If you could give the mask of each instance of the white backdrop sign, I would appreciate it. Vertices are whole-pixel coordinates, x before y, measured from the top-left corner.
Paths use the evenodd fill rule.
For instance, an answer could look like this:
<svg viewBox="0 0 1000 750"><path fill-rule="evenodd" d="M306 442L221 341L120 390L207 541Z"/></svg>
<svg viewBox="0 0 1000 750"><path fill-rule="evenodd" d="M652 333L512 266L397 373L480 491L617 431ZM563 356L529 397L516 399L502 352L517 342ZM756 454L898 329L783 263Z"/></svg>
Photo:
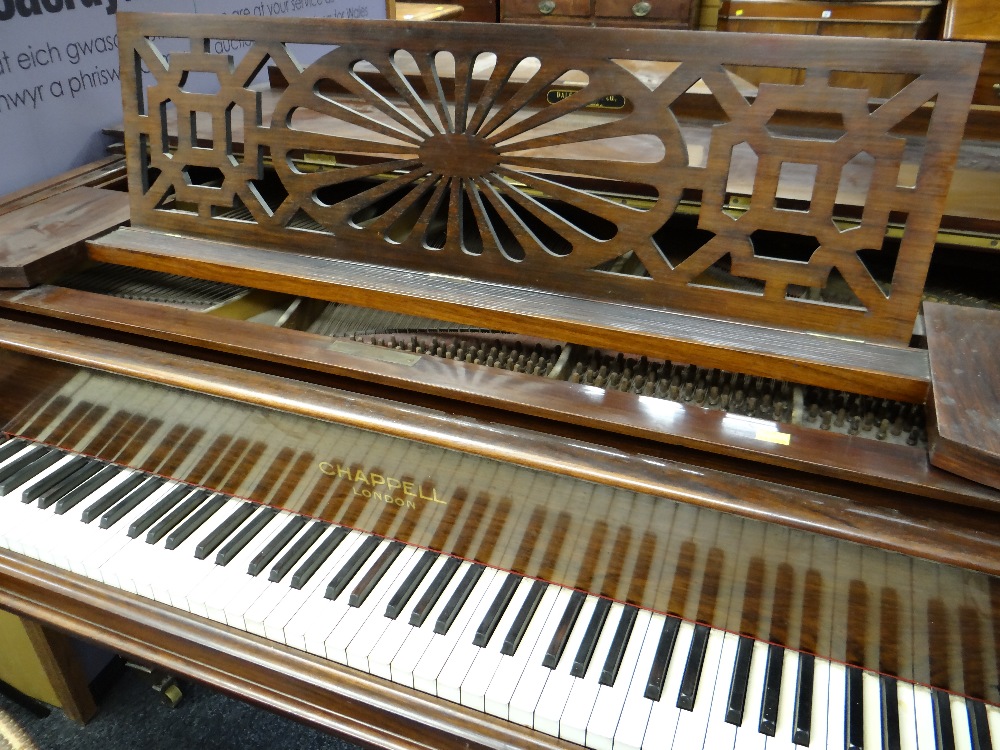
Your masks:
<svg viewBox="0 0 1000 750"><path fill-rule="evenodd" d="M386 18L386 0L113 0L0 0L0 196L103 156L109 141L100 130L120 123L122 117L115 14L124 10L232 14L260 17L287 17Z"/></svg>

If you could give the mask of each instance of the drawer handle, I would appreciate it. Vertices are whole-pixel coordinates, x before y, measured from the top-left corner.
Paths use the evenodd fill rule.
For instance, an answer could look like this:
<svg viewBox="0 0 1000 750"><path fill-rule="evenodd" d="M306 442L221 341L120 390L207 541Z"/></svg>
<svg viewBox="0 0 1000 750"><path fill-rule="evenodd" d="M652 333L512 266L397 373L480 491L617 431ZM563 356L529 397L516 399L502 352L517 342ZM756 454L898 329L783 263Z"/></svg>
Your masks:
<svg viewBox="0 0 1000 750"><path fill-rule="evenodd" d="M539 12L545 15L548 15L554 12L556 7L556 3L552 0L541 0L538 4L538 8Z"/></svg>
<svg viewBox="0 0 1000 750"><path fill-rule="evenodd" d="M651 4L645 0L635 3L632 7L632 12L635 16L642 17L648 15L652 8Z"/></svg>

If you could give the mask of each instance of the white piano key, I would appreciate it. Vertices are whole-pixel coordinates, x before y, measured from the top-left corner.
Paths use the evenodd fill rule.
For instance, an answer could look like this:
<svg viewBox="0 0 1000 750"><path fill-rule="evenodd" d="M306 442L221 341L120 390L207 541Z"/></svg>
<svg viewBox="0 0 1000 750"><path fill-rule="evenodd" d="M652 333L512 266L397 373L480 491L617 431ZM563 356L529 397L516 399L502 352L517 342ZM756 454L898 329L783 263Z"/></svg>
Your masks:
<svg viewBox="0 0 1000 750"><path fill-rule="evenodd" d="M351 644L348 650L349 665L354 660L363 668L366 663L368 673L387 679L392 679L390 664L414 628L409 622L410 612L431 585L448 558L446 555L438 555L402 610L395 619L384 616L377 622L385 624L383 629L374 624L363 632L361 637ZM432 624L424 623L430 628Z"/></svg>
<svg viewBox="0 0 1000 750"><path fill-rule="evenodd" d="M349 554L365 535L357 531L351 531L341 541L337 547L301 589L290 588L290 578L282 583L285 593L262 622L266 638L288 645L288 641L293 639L286 636L285 628L292 625L292 619L300 615L302 611L315 596L322 598L329 578L337 568L344 556ZM316 551L337 527L331 527L294 568L296 569L308 559L311 553ZM299 650L305 650L304 638L293 640ZM309 623L296 623L297 630Z"/></svg>
<svg viewBox="0 0 1000 750"><path fill-rule="evenodd" d="M917 742L919 750L935 750L937 746L933 709L933 693L930 689L922 685L913 685L914 708Z"/></svg>
<svg viewBox="0 0 1000 750"><path fill-rule="evenodd" d="M600 689L599 678L604 659L612 643L617 625L621 617L624 606L619 603L614 603L609 610L595 647L589 666L584 676L576 678L571 677L570 689L559 722L559 737L578 744L584 744L586 737L586 730ZM572 659L576 653L569 653L562 657Z"/></svg>
<svg viewBox="0 0 1000 750"><path fill-rule="evenodd" d="M722 675L719 670L724 636L723 631L713 629L708 638L699 685L692 711L680 710L675 736L675 744L681 742L695 748L702 746L708 731L708 724L711 712L713 694L716 689L728 690L732 675Z"/></svg>
<svg viewBox="0 0 1000 750"><path fill-rule="evenodd" d="M508 658L500 654L504 639L532 587L533 579L522 579L513 595L490 640L484 647L476 647L478 652L473 652L473 660L464 674L459 675L462 665L457 661L447 664L438 680L458 692L461 704L480 711L485 711L485 694L496 670L503 659Z"/></svg>
<svg viewBox="0 0 1000 750"><path fill-rule="evenodd" d="M329 527L315 539L299 560L280 580L272 582L277 585L265 587L243 614L243 621L247 631L261 637L266 637L264 624L267 618L290 590L290 583L296 567L312 553L329 533ZM311 522L302 527L286 548L285 552L308 535L314 534L315 522ZM265 579L270 583L270 567L267 571L262 571L259 577ZM280 554L272 565L282 559Z"/></svg>
<svg viewBox="0 0 1000 750"><path fill-rule="evenodd" d="M571 594L570 590L553 585L549 585L543 595L536 611L514 655L503 658L485 690L484 705L486 713L506 719L510 717L510 703L515 691L533 660L537 663L539 669L546 669L540 665L545 646L551 638L557 625L558 615L564 609Z"/></svg>
<svg viewBox="0 0 1000 750"><path fill-rule="evenodd" d="M814 662L814 675L812 707L810 729L810 748L816 747L821 748L826 746L828 722L830 718L829 708L830 664L828 660L816 658Z"/></svg>
<svg viewBox="0 0 1000 750"><path fill-rule="evenodd" d="M459 686L438 682L448 660L453 657L462 665L469 665L479 648L473 645L472 640L476 628L502 585L504 576L495 569L487 568L483 572L446 634L438 634L432 639L413 672L414 688L459 702Z"/></svg>
<svg viewBox="0 0 1000 750"><path fill-rule="evenodd" d="M117 587L117 576L112 576L111 571L114 559L128 546L143 543L141 539L134 539L128 536L128 531L132 522L139 518L166 496L177 489L178 485L171 482L165 482L144 501L124 516L114 525L106 531L109 535L105 541L88 554L83 555L79 558L85 575L92 578Z"/></svg>
<svg viewBox="0 0 1000 750"><path fill-rule="evenodd" d="M846 667L842 664L832 661L829 665L829 677L828 698L827 747L845 748L845 734L847 713L846 692Z"/></svg>
<svg viewBox="0 0 1000 750"><path fill-rule="evenodd" d="M955 750L972 750L972 744L971 733L966 703L964 697L953 695L949 695L949 702L951 710Z"/></svg>
<svg viewBox="0 0 1000 750"><path fill-rule="evenodd" d="M900 727L900 750L918 750L919 745L917 737L914 690L911 684L900 681L897 684L897 699Z"/></svg>
<svg viewBox="0 0 1000 750"><path fill-rule="evenodd" d="M666 619L665 615L653 614L647 627L647 632L628 693L613 739L613 750L640 750L644 740L651 710L657 704L644 696L649 674L655 658L660 636Z"/></svg>
<svg viewBox="0 0 1000 750"><path fill-rule="evenodd" d="M637 668L644 651L648 654L650 663L652 659L651 651L655 651L655 642L658 638L659 629L654 637L649 634L649 626L652 616L647 610L638 611L629 640L622 658L617 676L613 685L601 685L586 730L586 745L597 750L611 750L625 703L631 694L633 684L645 684L649 668L645 661L642 662L644 673L637 672ZM602 664L595 664L599 675Z"/></svg>
<svg viewBox="0 0 1000 750"><path fill-rule="evenodd" d="M681 710L676 705L695 626L686 621L682 621L679 626L675 645L667 671L660 700L653 702L642 745L643 749L652 749L673 741Z"/></svg>
<svg viewBox="0 0 1000 750"><path fill-rule="evenodd" d="M588 596L583 603L558 664L545 679L543 688L538 696L537 705L532 707L532 724L535 729L554 736L559 736L559 722L575 678L570 673L573 660L582 640L598 600L596 596ZM561 617L563 612L556 612L556 618Z"/></svg>
<svg viewBox="0 0 1000 750"><path fill-rule="evenodd" d="M767 738L765 744L766 750L791 750L795 747L794 738L794 723L796 688L799 665L799 653L790 649L785 649L783 656L783 667L775 736Z"/></svg>
<svg viewBox="0 0 1000 750"><path fill-rule="evenodd" d="M320 570L317 574L319 578L317 587L284 628L285 641L287 645L320 656L325 656L325 640L346 609L346 601L326 599L325 594L330 581L357 550L371 535L354 530L333 554L338 557L337 564L324 574ZM350 537L357 535L356 540Z"/></svg>
<svg viewBox="0 0 1000 750"><path fill-rule="evenodd" d="M879 748L882 743L882 719L880 681L878 675L869 671L865 671L862 678L863 684L864 720L864 746Z"/></svg>
<svg viewBox="0 0 1000 750"><path fill-rule="evenodd" d="M229 563L233 570L245 574L246 580L224 603L220 601L227 625L245 630L250 630L247 621L247 615L270 589L280 590L287 585L287 581L271 582L269 578L269 570L294 543L309 526L306 522L284 546L270 563L266 565L254 576L250 575L248 569L255 556L250 554L242 560L235 559ZM254 554L258 554L279 535L288 522L296 515L292 513L282 510L259 535L261 543L259 545L249 544ZM236 557L244 557L242 553Z"/></svg>
<svg viewBox="0 0 1000 750"><path fill-rule="evenodd" d="M290 514L277 513L267 521L265 526L224 566L216 563L213 572L201 584L202 588L216 592L206 596L206 613L209 618L218 622L236 627L244 627L243 614L257 596L248 601L247 590L253 588L259 597L261 578L252 576L248 572L248 567L255 556L281 531L282 523ZM242 525L241 530L253 522L259 515L268 509L261 508ZM209 556L213 561L225 543ZM265 574L262 579L267 580Z"/></svg>
<svg viewBox="0 0 1000 750"><path fill-rule="evenodd" d="M327 658L342 664L348 664L347 649L356 636L372 622L371 627L377 627L381 620L385 620L384 613L387 600L418 557L418 549L405 545L362 604L356 607L348 606L348 610L326 640L325 645ZM349 605L352 585L340 595ZM376 560L381 553L378 549L373 556ZM355 580L360 580L360 574Z"/></svg>
<svg viewBox="0 0 1000 750"><path fill-rule="evenodd" d="M735 667L737 650L740 636L735 633L726 632L724 636L719 662L718 678L713 692L707 731L703 745L703 750L729 750L735 746L737 727L725 721L727 711L729 692Z"/></svg>
<svg viewBox="0 0 1000 750"><path fill-rule="evenodd" d="M986 705L987 718L993 750L1000 750L1000 708L990 704Z"/></svg>
<svg viewBox="0 0 1000 750"><path fill-rule="evenodd" d="M767 736L759 732L759 722L765 682L768 643L760 641L754 641L742 722L736 733L736 746L742 750L762 750L766 744Z"/></svg>
<svg viewBox="0 0 1000 750"><path fill-rule="evenodd" d="M389 663L389 670L392 681L414 688L414 671L428 647L436 636L433 631L435 621L461 582L472 563L463 561L434 605L425 621L419 628L412 626Z"/></svg>

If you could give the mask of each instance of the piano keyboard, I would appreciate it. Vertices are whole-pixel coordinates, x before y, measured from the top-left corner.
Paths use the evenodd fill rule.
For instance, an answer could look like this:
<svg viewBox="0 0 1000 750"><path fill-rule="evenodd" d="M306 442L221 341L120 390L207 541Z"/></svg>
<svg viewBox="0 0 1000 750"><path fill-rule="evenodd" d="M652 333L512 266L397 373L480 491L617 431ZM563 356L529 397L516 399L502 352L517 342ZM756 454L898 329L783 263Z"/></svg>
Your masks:
<svg viewBox="0 0 1000 750"><path fill-rule="evenodd" d="M810 603L808 584L797 609L777 590L771 602L769 642L561 586L392 539L384 509L370 503L351 526L313 519L288 510L262 505L18 438L0 442L0 546L103 583L596 750L602 748L789 748L796 747L983 750L1000 747L1000 708L776 645L795 623ZM515 539L531 506L492 513L478 542L516 547L520 555L557 556L559 537ZM677 578L698 602L699 619L715 606L719 585L718 545L697 571L691 569L695 551L681 549L672 585L661 570L659 585L676 589ZM512 494L544 491L548 476L523 472ZM833 617L847 617L866 600L855 587ZM768 542L776 544L788 530L767 528ZM892 596L882 595L882 623L887 622ZM699 539L721 534L717 518ZM754 586L752 560L746 587ZM863 553L848 562L863 566Z"/></svg>

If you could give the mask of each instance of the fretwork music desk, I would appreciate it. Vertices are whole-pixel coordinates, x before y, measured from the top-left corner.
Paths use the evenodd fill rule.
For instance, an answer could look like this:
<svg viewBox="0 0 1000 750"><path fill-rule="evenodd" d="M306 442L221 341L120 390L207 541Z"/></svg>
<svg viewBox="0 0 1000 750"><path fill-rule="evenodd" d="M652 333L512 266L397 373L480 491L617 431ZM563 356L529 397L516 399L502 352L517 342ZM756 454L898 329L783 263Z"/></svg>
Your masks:
<svg viewBox="0 0 1000 750"><path fill-rule="evenodd" d="M962 329L991 324L939 304L923 309L928 349L912 343L923 285L982 51L975 45L650 31L399 23L280 22L122 14L120 21L128 194L114 191L104 164L77 174L30 193L2 213L0 319L0 603L12 610L372 745L400 748L995 747L1000 743L1000 528L994 436L955 428L952 406L988 413L989 401L952 388L953 360L970 361ZM730 72L736 66L786 67L791 59L806 72L800 83L749 88ZM903 83L886 101L851 83L858 72ZM239 62L210 53L218 38L249 41ZM311 44L331 47L314 64L299 65L296 51ZM266 65L282 88L252 87Z"/></svg>

